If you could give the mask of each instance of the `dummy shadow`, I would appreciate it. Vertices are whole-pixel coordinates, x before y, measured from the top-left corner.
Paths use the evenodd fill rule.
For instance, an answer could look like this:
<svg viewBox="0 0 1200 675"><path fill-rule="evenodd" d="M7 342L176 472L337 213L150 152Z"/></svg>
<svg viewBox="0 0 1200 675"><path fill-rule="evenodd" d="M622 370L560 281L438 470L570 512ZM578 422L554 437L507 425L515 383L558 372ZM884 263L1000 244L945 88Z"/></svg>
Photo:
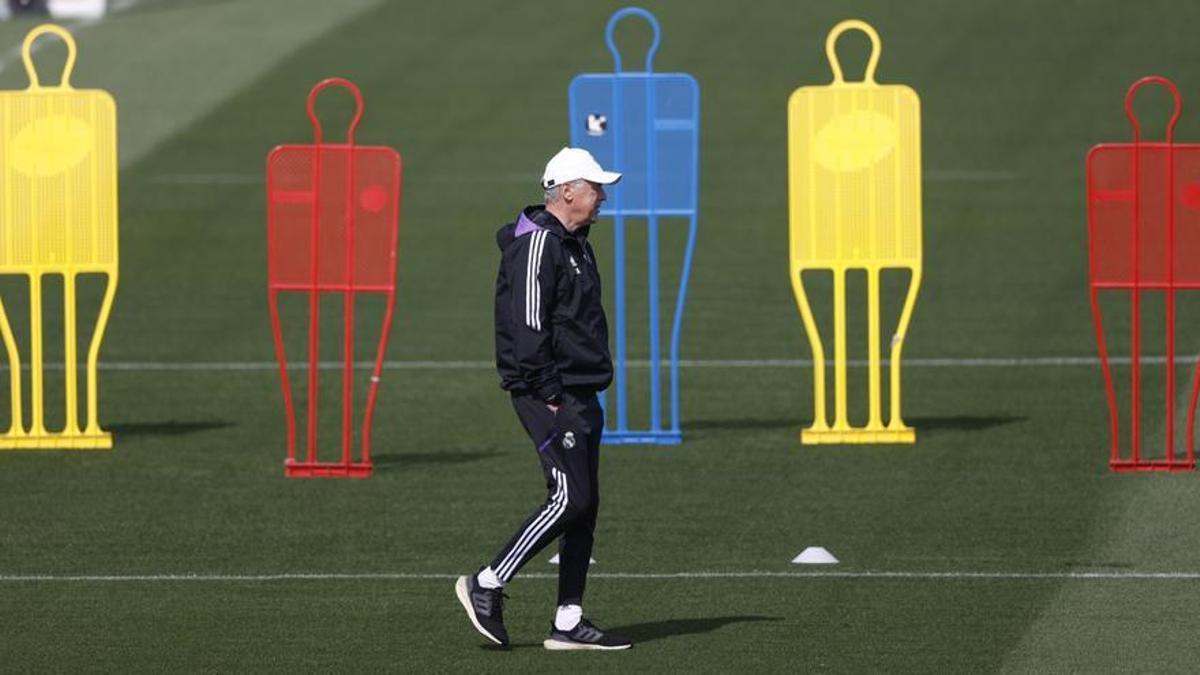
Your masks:
<svg viewBox="0 0 1200 675"><path fill-rule="evenodd" d="M905 418L905 422L922 433L949 431L979 431L1025 421L1029 418L1022 416L981 416L959 415L961 416ZM798 431L807 427L812 421L807 419L792 418L788 419L705 419L689 421L682 424L685 434L689 431L744 431L794 428ZM852 420L854 425L862 425L862 420Z"/></svg>
<svg viewBox="0 0 1200 675"><path fill-rule="evenodd" d="M925 433L935 433L943 431L977 431L999 427L1026 421L1028 418L1024 416L978 416L962 415L960 416L934 417L905 419L906 423L916 429L918 434Z"/></svg>
<svg viewBox="0 0 1200 675"><path fill-rule="evenodd" d="M130 436L134 437L149 436L181 436L237 426L234 422L219 420L210 420L190 422L173 420L162 422L118 423L104 426L116 436Z"/></svg>
<svg viewBox="0 0 1200 675"><path fill-rule="evenodd" d="M477 450L448 450L417 452L396 452L377 454L372 454L372 461L378 471L402 470L407 467L427 465L446 465L463 464L486 460L497 455L497 451L492 448Z"/></svg>
<svg viewBox="0 0 1200 675"><path fill-rule="evenodd" d="M684 421L681 425L685 433L689 430L743 431L748 430L766 430L792 427L801 428L803 422L797 418L781 419L744 419L704 419Z"/></svg>

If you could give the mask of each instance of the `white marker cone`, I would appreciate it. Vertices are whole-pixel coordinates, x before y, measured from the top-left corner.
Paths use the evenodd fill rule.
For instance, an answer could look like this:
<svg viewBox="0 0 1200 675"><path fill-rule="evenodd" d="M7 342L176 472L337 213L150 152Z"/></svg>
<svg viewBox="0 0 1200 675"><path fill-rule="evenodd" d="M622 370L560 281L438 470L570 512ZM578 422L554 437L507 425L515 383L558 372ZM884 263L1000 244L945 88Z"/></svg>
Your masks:
<svg viewBox="0 0 1200 675"><path fill-rule="evenodd" d="M553 565L560 565L560 556L556 553L548 562ZM594 558L589 558L589 564L595 564L596 562Z"/></svg>
<svg viewBox="0 0 1200 675"><path fill-rule="evenodd" d="M826 549L822 547L807 547L790 562L797 564L836 564L840 561Z"/></svg>

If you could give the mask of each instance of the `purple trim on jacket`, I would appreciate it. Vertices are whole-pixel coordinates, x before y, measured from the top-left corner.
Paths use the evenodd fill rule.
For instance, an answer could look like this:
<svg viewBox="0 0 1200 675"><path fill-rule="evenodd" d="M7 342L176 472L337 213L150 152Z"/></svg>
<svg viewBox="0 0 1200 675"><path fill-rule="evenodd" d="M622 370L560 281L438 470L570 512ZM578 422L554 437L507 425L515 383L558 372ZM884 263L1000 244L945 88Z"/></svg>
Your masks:
<svg viewBox="0 0 1200 675"><path fill-rule="evenodd" d="M520 237L538 230L542 230L546 229L535 223L522 212L519 216L514 234L514 237Z"/></svg>

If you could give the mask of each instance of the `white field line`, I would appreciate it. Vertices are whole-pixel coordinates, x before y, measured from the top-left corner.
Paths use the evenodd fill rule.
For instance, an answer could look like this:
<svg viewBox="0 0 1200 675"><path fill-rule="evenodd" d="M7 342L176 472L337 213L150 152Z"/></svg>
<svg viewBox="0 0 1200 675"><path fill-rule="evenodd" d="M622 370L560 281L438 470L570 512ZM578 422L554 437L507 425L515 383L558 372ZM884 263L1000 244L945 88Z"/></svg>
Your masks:
<svg viewBox="0 0 1200 675"><path fill-rule="evenodd" d="M907 359L901 362L904 368L994 368L1017 367L1062 367L1099 366L1099 357L1073 357L926 358ZM275 361L185 362L106 362L100 361L99 370L114 371L192 372L266 371L279 369ZM736 369L775 368L812 368L813 362L808 359L680 359L680 368ZM406 360L384 362L384 370L490 370L496 366L491 360ZM1156 365L1165 364L1167 358L1160 356L1141 357L1141 364ZM344 366L341 362L323 361L318 363L321 370L339 370ZM626 361L628 367L643 369L650 367L650 361L643 359ZM1196 361L1190 357L1175 357L1176 366L1192 366ZM358 370L370 370L374 368L374 362L356 361L353 367ZM1127 357L1110 358L1111 365L1128 365L1132 360ZM289 363L289 369L296 370L307 368L307 362L301 360ZM848 367L865 368L868 364L866 360L849 360ZM64 363L45 363L44 370L64 370ZM887 368L891 362L883 359L882 365ZM0 364L0 371L7 370L7 364ZM667 361L660 361L661 367L667 367Z"/></svg>
<svg viewBox="0 0 1200 675"><path fill-rule="evenodd" d="M616 572L591 572L590 578L622 580L710 580L733 579L838 579L924 581L1093 580L1098 581L1200 581L1200 572L986 572L964 571L929 572L879 571L842 572L750 571L690 571L655 573ZM209 583L323 581L430 581L455 579L459 575L451 573L288 573L266 574L196 574L96 574L92 575L16 574L0 575L0 583L14 584L27 583ZM528 579L558 579L558 573L526 573L519 576Z"/></svg>

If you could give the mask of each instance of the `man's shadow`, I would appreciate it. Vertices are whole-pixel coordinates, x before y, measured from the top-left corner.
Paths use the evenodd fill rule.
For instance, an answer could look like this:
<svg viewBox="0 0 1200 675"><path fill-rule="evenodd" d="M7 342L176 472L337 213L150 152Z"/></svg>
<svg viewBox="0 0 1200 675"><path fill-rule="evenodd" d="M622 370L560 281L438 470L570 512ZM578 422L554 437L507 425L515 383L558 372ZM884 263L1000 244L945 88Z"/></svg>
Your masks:
<svg viewBox="0 0 1200 675"><path fill-rule="evenodd" d="M782 617L747 615L683 619L672 619L634 624L611 628L612 633L626 637L633 641L635 646L663 638L712 632L727 625L746 622L775 621L782 620ZM521 648L542 647L542 642L535 643L518 643L511 645L511 648ZM502 651L506 649L495 645L484 645L482 649L490 651Z"/></svg>
<svg viewBox="0 0 1200 675"><path fill-rule="evenodd" d="M669 637L712 632L728 625L738 623L782 620L782 617L776 617L752 615L673 619L635 624L611 628L613 633L627 637L635 643L643 643Z"/></svg>

